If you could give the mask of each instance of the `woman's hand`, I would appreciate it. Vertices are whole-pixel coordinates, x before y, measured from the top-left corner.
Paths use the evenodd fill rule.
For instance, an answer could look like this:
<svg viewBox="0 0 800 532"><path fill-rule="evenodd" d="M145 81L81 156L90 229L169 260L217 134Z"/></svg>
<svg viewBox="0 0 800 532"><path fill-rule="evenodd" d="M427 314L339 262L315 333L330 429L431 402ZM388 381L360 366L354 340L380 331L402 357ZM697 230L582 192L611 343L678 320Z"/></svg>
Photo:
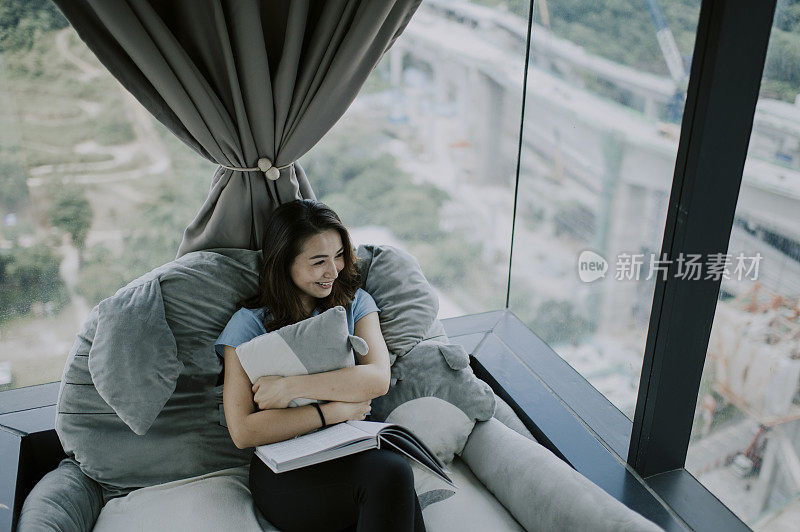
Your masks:
<svg viewBox="0 0 800 532"><path fill-rule="evenodd" d="M275 409L280 408L287 408L290 401L296 398L291 393L288 378L277 376L263 376L258 378L251 388L255 399L253 399L259 410Z"/></svg>
<svg viewBox="0 0 800 532"><path fill-rule="evenodd" d="M371 411L370 400L366 401L353 403L335 401L326 403L320 406L323 410L327 425L329 425L350 420L364 420L367 414Z"/></svg>

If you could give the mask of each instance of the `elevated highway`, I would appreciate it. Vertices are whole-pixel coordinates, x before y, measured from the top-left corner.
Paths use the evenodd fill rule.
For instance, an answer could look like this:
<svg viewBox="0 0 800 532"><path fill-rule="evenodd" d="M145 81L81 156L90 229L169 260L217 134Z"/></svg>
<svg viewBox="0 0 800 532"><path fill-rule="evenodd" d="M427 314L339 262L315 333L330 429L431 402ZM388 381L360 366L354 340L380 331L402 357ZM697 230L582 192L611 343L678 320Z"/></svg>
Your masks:
<svg viewBox="0 0 800 532"><path fill-rule="evenodd" d="M533 30L532 59L528 82L524 131L522 187L533 186L542 179L579 186L584 191L574 199L594 213L596 232L590 245L612 259L621 253L659 252L678 143L679 126L658 121L676 88L672 79L638 71L592 54L536 25ZM402 87L412 81L425 110L407 118L411 120L449 120L468 149L458 171L474 182L488 182L513 189L521 100L521 88L527 21L510 13L466 3L443 0L427 0L390 53L390 76L393 87ZM764 100L759 103L736 217L754 227L761 228L798 243L800 237L800 105ZM633 307L635 300L648 309L651 296L633 283L605 283L604 305L609 309ZM588 89L583 81L586 74L631 95L627 106ZM453 139L436 133L438 128L427 128L434 133L422 144L434 159ZM785 290L788 285L768 271L773 267L789 274L784 262L763 262L770 290ZM751 248L748 253L767 252L771 258L784 252L758 238L742 238ZM538 175L524 174L533 159L540 161ZM546 203L549 198L539 197L532 201Z"/></svg>

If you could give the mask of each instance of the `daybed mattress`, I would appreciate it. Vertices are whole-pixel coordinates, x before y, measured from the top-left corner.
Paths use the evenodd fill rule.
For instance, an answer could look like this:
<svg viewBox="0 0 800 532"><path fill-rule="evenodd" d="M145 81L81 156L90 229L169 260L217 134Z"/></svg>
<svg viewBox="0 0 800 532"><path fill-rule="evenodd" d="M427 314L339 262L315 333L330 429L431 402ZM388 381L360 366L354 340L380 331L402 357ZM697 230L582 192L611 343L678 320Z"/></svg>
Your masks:
<svg viewBox="0 0 800 532"><path fill-rule="evenodd" d="M107 503L101 512L94 528L95 532L123 532L163 530L202 532L218 532L222 530L233 530L244 532L274 531L279 530L261 517L254 504L247 485L248 467L242 466L221 471L136 490L126 496L113 499ZM450 466L453 480L458 487L455 495L445 500L431 504L423 510L427 531L520 531L524 530L501 504L472 473L469 467L457 456Z"/></svg>

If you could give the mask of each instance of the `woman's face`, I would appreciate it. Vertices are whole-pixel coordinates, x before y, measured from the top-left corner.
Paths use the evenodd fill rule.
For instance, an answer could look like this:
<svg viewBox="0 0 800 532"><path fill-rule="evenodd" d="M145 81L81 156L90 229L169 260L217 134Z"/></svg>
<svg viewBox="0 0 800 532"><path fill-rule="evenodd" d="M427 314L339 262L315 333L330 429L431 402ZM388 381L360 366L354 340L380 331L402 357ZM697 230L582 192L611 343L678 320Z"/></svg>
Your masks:
<svg viewBox="0 0 800 532"><path fill-rule="evenodd" d="M290 269L290 276L301 293L301 298L308 311L312 311L315 305L314 299L327 297L332 291L333 284L339 272L344 266L344 257L342 240L338 231L331 229L310 237L305 242L300 253L293 262Z"/></svg>

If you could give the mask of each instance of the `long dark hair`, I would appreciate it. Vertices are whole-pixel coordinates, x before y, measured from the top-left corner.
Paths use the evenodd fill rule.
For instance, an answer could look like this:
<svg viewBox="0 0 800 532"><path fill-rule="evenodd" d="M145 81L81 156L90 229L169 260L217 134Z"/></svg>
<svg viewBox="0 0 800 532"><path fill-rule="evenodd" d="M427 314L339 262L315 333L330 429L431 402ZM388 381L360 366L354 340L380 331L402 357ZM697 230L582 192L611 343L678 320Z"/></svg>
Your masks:
<svg viewBox="0 0 800 532"><path fill-rule="evenodd" d="M302 199L283 204L275 210L268 221L262 246L263 262L259 277L259 293L240 304L249 309L268 307L263 319L265 328L269 332L304 319L308 317L302 303L299 290L291 278L290 269L296 257L300 254L307 238L329 230L336 230L340 235L343 247L344 264L328 297L318 300L317 309L323 311L338 305L347 306L352 300L361 283L361 277L356 264L357 259L347 230L336 213L325 204L312 200Z"/></svg>

